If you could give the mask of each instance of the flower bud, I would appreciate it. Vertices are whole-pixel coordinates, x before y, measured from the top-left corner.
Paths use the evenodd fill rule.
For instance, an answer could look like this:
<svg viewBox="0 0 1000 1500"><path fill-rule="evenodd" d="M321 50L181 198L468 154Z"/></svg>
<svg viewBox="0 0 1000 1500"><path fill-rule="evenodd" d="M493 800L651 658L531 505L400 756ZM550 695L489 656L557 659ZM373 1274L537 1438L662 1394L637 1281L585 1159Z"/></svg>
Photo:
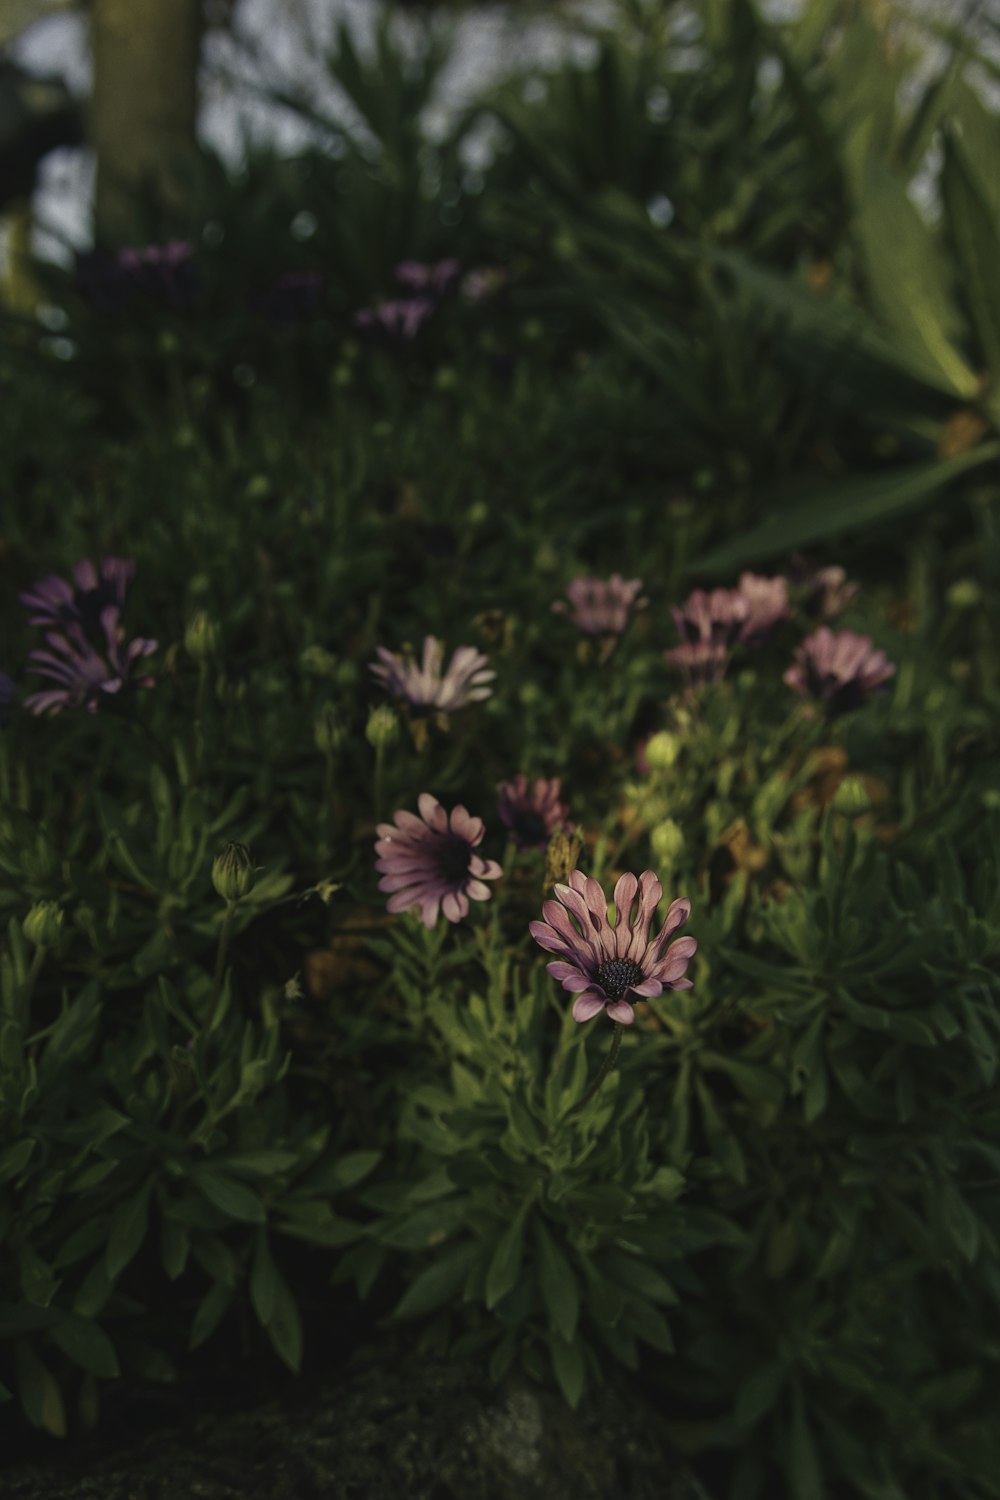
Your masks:
<svg viewBox="0 0 1000 1500"><path fill-rule="evenodd" d="M217 894L227 902L235 902L243 898L251 889L254 883L254 869L249 849L243 843L229 842L212 864L212 881Z"/></svg>
<svg viewBox="0 0 1000 1500"><path fill-rule="evenodd" d="M184 645L189 657L198 662L210 660L217 650L219 634L217 625L204 610L197 610L188 622L184 634Z"/></svg>
<svg viewBox="0 0 1000 1500"><path fill-rule="evenodd" d="M314 721L314 740L317 750L325 756L337 753L345 742L347 735L347 728L342 716L332 702L327 701L323 703Z"/></svg>
<svg viewBox="0 0 1000 1500"><path fill-rule="evenodd" d="M668 869L675 864L685 849L685 840L683 831L674 820L668 818L653 827L650 837L652 850L657 861Z"/></svg>
<svg viewBox="0 0 1000 1500"><path fill-rule="evenodd" d="M64 917L63 911L55 901L39 901L33 905L23 922L23 933L28 942L35 947L51 948L56 946L60 938Z"/></svg>
<svg viewBox="0 0 1000 1500"><path fill-rule="evenodd" d="M304 673L319 677L332 677L337 667L337 657L318 644L314 644L307 647L300 653L299 664Z"/></svg>
<svg viewBox="0 0 1000 1500"><path fill-rule="evenodd" d="M566 884L569 876L577 866L582 847L582 841L579 836L557 829L553 834L547 846L545 880L546 889L558 884Z"/></svg>
<svg viewBox="0 0 1000 1500"><path fill-rule="evenodd" d="M669 769L677 760L681 747L681 743L678 737L668 731L660 731L650 737L645 746L645 756L650 769L658 771Z"/></svg>
<svg viewBox="0 0 1000 1500"><path fill-rule="evenodd" d="M399 720L392 708L387 705L380 705L370 711L365 731L366 738L371 746L376 749L385 748L396 741L399 731Z"/></svg>
<svg viewBox="0 0 1000 1500"><path fill-rule="evenodd" d="M981 602L982 594L980 587L974 580L962 579L952 584L947 591L946 599L950 606L957 609L973 608Z"/></svg>
<svg viewBox="0 0 1000 1500"><path fill-rule="evenodd" d="M832 801L833 810L846 816L857 816L868 812L872 805L871 798L863 778L855 773L845 777L838 786Z"/></svg>

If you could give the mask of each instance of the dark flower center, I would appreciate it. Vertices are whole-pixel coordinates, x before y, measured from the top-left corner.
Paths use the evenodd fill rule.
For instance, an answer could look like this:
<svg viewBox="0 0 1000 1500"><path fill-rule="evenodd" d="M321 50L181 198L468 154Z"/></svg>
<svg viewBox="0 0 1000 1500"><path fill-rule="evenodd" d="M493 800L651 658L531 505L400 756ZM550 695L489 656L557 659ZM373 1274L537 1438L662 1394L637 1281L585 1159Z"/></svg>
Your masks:
<svg viewBox="0 0 1000 1500"><path fill-rule="evenodd" d="M596 976L598 982L611 1000L620 1000L634 984L642 979L643 971L640 965L634 961L626 959L615 959L604 962L598 969Z"/></svg>
<svg viewBox="0 0 1000 1500"><path fill-rule="evenodd" d="M471 851L469 844L460 838L448 836L442 843L438 856L440 876L451 885L461 885L468 876Z"/></svg>
<svg viewBox="0 0 1000 1500"><path fill-rule="evenodd" d="M542 814L533 810L526 810L516 814L514 821L514 832L525 847L534 847L548 843L548 831L545 820Z"/></svg>
<svg viewBox="0 0 1000 1500"><path fill-rule="evenodd" d="M95 632L100 624L100 617L103 610L110 605L117 607L117 597L114 586L111 582L102 579L93 589L75 588L74 593L74 604L86 632ZM67 624L72 617L68 607L65 612L68 617Z"/></svg>

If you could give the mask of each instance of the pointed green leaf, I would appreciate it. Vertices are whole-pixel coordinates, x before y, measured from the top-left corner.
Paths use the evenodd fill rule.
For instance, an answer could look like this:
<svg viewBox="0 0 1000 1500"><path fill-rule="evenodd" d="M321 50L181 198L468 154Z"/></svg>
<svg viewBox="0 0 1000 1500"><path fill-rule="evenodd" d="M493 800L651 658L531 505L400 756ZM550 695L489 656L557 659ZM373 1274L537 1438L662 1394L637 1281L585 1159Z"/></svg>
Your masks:
<svg viewBox="0 0 1000 1500"><path fill-rule="evenodd" d="M109 1379L115 1378L121 1373L118 1358L113 1343L100 1325L88 1319L70 1316L55 1324L49 1331L51 1338L68 1357L81 1368L96 1376Z"/></svg>
<svg viewBox="0 0 1000 1500"><path fill-rule="evenodd" d="M394 1320L403 1320L421 1316L437 1309L452 1300L458 1300L469 1269L481 1248L477 1242L467 1242L452 1249L421 1271L404 1294L391 1315Z"/></svg>
<svg viewBox="0 0 1000 1500"><path fill-rule="evenodd" d="M528 1207L525 1203L498 1241L487 1272L485 1288L486 1307L491 1310L515 1285L519 1276L523 1259L525 1223Z"/></svg>
<svg viewBox="0 0 1000 1500"><path fill-rule="evenodd" d="M549 1347L553 1370L559 1387L568 1405L575 1410L584 1391L586 1379L584 1362L578 1339L568 1343L554 1329L549 1332Z"/></svg>
<svg viewBox="0 0 1000 1500"><path fill-rule="evenodd" d="M153 1180L149 1180L139 1188L135 1194L120 1205L112 1221L105 1258L105 1265L108 1277L112 1282L132 1260L144 1241L148 1227L150 1199L153 1187Z"/></svg>
<svg viewBox="0 0 1000 1500"><path fill-rule="evenodd" d="M538 1273L543 1301L547 1308L553 1325L565 1341L572 1341L576 1331L579 1313L579 1286L572 1266L539 1217L536 1221L536 1229L538 1256Z"/></svg>

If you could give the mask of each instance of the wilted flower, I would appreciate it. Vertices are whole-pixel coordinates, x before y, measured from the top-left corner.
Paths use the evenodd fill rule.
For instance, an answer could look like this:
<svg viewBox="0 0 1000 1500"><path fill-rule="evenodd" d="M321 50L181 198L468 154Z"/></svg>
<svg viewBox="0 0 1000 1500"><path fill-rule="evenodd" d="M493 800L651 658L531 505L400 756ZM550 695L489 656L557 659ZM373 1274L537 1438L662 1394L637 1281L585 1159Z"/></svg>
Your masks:
<svg viewBox="0 0 1000 1500"><path fill-rule="evenodd" d="M57 684L25 699L25 707L35 714L56 713L67 707L86 707L90 713L96 712L103 697L116 695L128 684L145 688L155 685L153 677L131 678L135 663L157 650L156 640L135 638L125 646L125 632L118 622L118 608L109 604L100 614L100 627L104 636L104 655L97 651L86 638L80 624L70 623L63 632L49 632L45 638L49 650L37 649L29 652L30 670Z"/></svg>
<svg viewBox="0 0 1000 1500"><path fill-rule="evenodd" d="M0 728L4 727L9 721L11 714L11 708L16 699L17 691L15 682L5 673L0 670Z"/></svg>
<svg viewBox="0 0 1000 1500"><path fill-rule="evenodd" d="M638 598L643 582L639 579L625 580L620 574L614 574L608 579L578 577L571 582L566 590L570 603L559 600L551 605L552 612L569 615L578 629L586 635L609 637L622 635L633 613L649 603L645 598Z"/></svg>
<svg viewBox="0 0 1000 1500"><path fill-rule="evenodd" d="M738 639L742 644L757 645L764 641L776 624L790 614L787 578L780 576L770 578L744 571L740 576L737 591L747 602L748 612L740 626Z"/></svg>
<svg viewBox="0 0 1000 1500"><path fill-rule="evenodd" d="M579 995L572 1008L575 1021L586 1022L605 1008L611 1020L630 1025L635 1015L627 996L656 997L665 989L686 990L693 986L684 976L698 943L688 936L669 944L668 940L690 915L690 901L680 897L671 904L659 933L653 939L649 930L663 890L654 872L647 869L638 879L631 873L622 874L615 887L616 925L610 926L605 892L597 881L574 869L567 885L555 886L556 899L543 903L543 921L531 921L528 930L541 947L560 956L546 969L569 992ZM575 916L579 931L570 918Z"/></svg>
<svg viewBox="0 0 1000 1500"><path fill-rule="evenodd" d="M89 559L83 559L73 568L73 584L54 574L41 579L28 590L19 594L19 600L29 611L29 621L32 625L62 627L75 623L89 631L99 627L103 612L111 605L119 612L124 605L128 585L134 575L135 563L131 560L105 556L97 569Z"/></svg>
<svg viewBox="0 0 1000 1500"><path fill-rule="evenodd" d="M750 603L739 591L719 588L709 593L700 589L694 591L682 607L673 607L671 611L682 644L663 653L666 660L680 667L691 684L715 681L723 677L729 657L729 650L750 615Z"/></svg>
<svg viewBox="0 0 1000 1500"><path fill-rule="evenodd" d="M544 888L548 889L566 882L578 863L583 846L583 841L577 833L561 828L554 831L547 847Z"/></svg>
<svg viewBox="0 0 1000 1500"><path fill-rule="evenodd" d="M392 893L386 907L391 914L419 906L421 922L429 929L435 925L440 910L448 921L457 922L468 914L469 899L488 900L492 894L485 881L498 879L503 873L498 862L483 859L474 852L485 834L482 819L471 816L463 805L457 805L449 815L433 795L424 792L418 799L419 816L401 809L394 814L394 823L377 825L376 868L380 873L379 890Z"/></svg>
<svg viewBox="0 0 1000 1500"><path fill-rule="evenodd" d="M424 639L422 663L418 665L411 655L400 656L383 647L375 649L379 660L368 666L388 692L405 701L412 710L425 713L433 711L448 713L491 696L493 689L486 685L497 675L488 666L488 659L473 647L463 646L456 649L443 676L441 670L444 654L444 644L430 634Z"/></svg>
<svg viewBox="0 0 1000 1500"><path fill-rule="evenodd" d="M512 781L501 783L498 788L498 812L503 825L510 830L515 845L522 849L547 847L551 836L556 827L561 827L567 832L573 832L573 824L568 821L569 807L559 800L561 778L537 778L529 790L525 774L518 774Z"/></svg>
<svg viewBox="0 0 1000 1500"><path fill-rule="evenodd" d="M794 554L789 572L793 588L798 592L801 608L809 616L829 620L843 612L853 600L859 591L860 585L848 582L845 569L837 565L819 567L801 554Z"/></svg>
<svg viewBox="0 0 1000 1500"><path fill-rule="evenodd" d="M795 693L822 701L831 715L859 707L873 691L894 675L896 668L882 651L875 648L871 638L846 630L835 633L825 625L804 640L795 653L795 661L784 673L784 681Z"/></svg>
<svg viewBox="0 0 1000 1500"><path fill-rule="evenodd" d="M435 302L428 297L384 300L373 307L359 310L353 316L353 325L359 329L382 337L390 343L413 339L423 324L434 311Z"/></svg>
<svg viewBox="0 0 1000 1500"><path fill-rule="evenodd" d="M413 260L406 260L397 264L394 270L396 280L413 291L437 298L444 296L461 275L461 263L455 258L447 258L435 263L424 263Z"/></svg>

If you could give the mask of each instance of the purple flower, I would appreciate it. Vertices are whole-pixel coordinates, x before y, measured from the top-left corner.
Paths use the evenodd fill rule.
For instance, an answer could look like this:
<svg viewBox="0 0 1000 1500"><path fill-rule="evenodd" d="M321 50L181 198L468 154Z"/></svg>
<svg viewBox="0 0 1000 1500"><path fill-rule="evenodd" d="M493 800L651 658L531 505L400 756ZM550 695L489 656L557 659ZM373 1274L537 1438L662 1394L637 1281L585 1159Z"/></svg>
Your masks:
<svg viewBox="0 0 1000 1500"><path fill-rule="evenodd" d="M109 604L101 613L100 627L104 637L104 654L96 650L86 637L80 624L71 621L62 632L49 632L45 638L49 650L37 649L29 652L30 670L57 685L26 698L25 706L35 714L56 713L67 707L84 707L95 713L104 697L116 695L131 681L134 686L151 687L155 681L150 676L132 680L132 670L137 661L157 650L157 641L138 637L125 645L125 633L119 622L118 607Z"/></svg>
<svg viewBox="0 0 1000 1500"><path fill-rule="evenodd" d="M19 599L29 611L29 620L32 625L62 627L75 623L87 630L94 630L99 627L103 611L110 606L120 611L124 604L127 588L134 573L134 561L106 556L101 562L99 572L88 559L81 560L73 570L73 585L53 573L35 583L31 589L20 594Z"/></svg>
<svg viewBox="0 0 1000 1500"><path fill-rule="evenodd" d="M860 585L848 582L845 569L837 564L819 568L802 554L794 554L790 574L793 587L799 592L801 609L810 617L830 620L844 611L859 592Z"/></svg>
<svg viewBox="0 0 1000 1500"><path fill-rule="evenodd" d="M762 643L780 620L787 618L790 612L787 580L783 575L770 578L744 571L740 576L737 591L747 602L748 612L739 629L739 641L744 644L757 646Z"/></svg>
<svg viewBox="0 0 1000 1500"><path fill-rule="evenodd" d="M456 805L449 816L434 796L425 792L418 797L419 817L401 809L394 814L394 824L377 825L376 868L381 874L379 890L392 893L386 907L391 914L419 906L421 922L428 928L434 928L440 910L448 921L456 923L468 914L470 898L484 902L493 895L485 881L498 879L504 872L495 861L482 859L474 852L484 836L483 820L471 816L463 805Z"/></svg>
<svg viewBox="0 0 1000 1500"><path fill-rule="evenodd" d="M448 713L491 696L493 688L486 686L497 674L488 668L488 659L473 647L463 646L456 649L443 676L441 670L444 654L443 643L429 634L424 640L422 664L418 665L411 655L400 656L380 646L375 650L379 660L368 665L388 693L404 700L412 710L425 713L433 711Z"/></svg>
<svg viewBox="0 0 1000 1500"><path fill-rule="evenodd" d="M578 629L586 635L607 637L622 635L633 612L645 607L648 601L637 597L642 586L641 579L625 580L620 574L614 574L608 579L578 577L569 584L566 591L570 604L560 600L551 605L552 612L569 615Z"/></svg>
<svg viewBox="0 0 1000 1500"><path fill-rule="evenodd" d="M498 812L503 825L510 830L515 845L521 849L546 847L554 830L559 826L566 832L572 832L574 825L568 821L569 807L559 800L561 778L536 778L529 792L527 777L519 773L512 781L501 783L498 788Z"/></svg>
<svg viewBox="0 0 1000 1500"><path fill-rule="evenodd" d="M81 291L98 311L111 312L124 308L135 293L151 296L176 308L191 307L197 300L200 289L192 245L185 241L173 241L166 244L127 249L112 254L102 248L77 257L77 272Z"/></svg>
<svg viewBox="0 0 1000 1500"><path fill-rule="evenodd" d="M831 715L858 708L873 691L885 683L896 671L896 667L881 650L876 650L871 639L846 629L835 634L825 625L803 641L796 651L794 663L784 673L784 681L796 693L816 699L824 704Z"/></svg>
<svg viewBox="0 0 1000 1500"><path fill-rule="evenodd" d="M750 603L740 591L719 588L709 593L700 589L693 592L682 607L672 607L671 612L681 640L681 645L664 652L665 659L681 668L691 685L719 680L723 676L729 659L729 650L750 617Z"/></svg>
<svg viewBox="0 0 1000 1500"><path fill-rule="evenodd" d="M16 699L17 691L15 682L5 673L0 670L0 728L4 727L10 721L12 707Z"/></svg>
<svg viewBox="0 0 1000 1500"><path fill-rule="evenodd" d="M464 299L474 305L490 300L504 290L507 284L508 276L506 269L499 266L475 268L467 273L461 282L461 294Z"/></svg>
<svg viewBox="0 0 1000 1500"><path fill-rule="evenodd" d="M667 945L667 940L686 922L691 910L688 898L678 898L671 904L659 933L653 938L649 930L663 891L655 872L647 869L638 879L631 873L622 874L615 887L616 925L610 925L605 894L599 882L575 869L569 876L569 884L554 887L557 899L543 903L543 921L532 921L528 928L538 945L560 957L546 966L549 974L578 997L573 1006L573 1019L584 1023L605 1008L611 1020L630 1025L635 1015L627 996L656 997L665 989L686 990L693 984L684 976L698 944L687 936Z"/></svg>
<svg viewBox="0 0 1000 1500"><path fill-rule="evenodd" d="M397 264L394 270L396 280L413 291L436 298L444 296L461 275L461 264L457 259L447 258L435 263L426 264L413 260L406 260Z"/></svg>
<svg viewBox="0 0 1000 1500"><path fill-rule="evenodd" d="M383 301L371 308L361 309L353 315L354 327L381 337L387 342L396 343L402 340L410 341L414 338L422 325L434 311L435 303L430 298L417 296L409 299L395 299Z"/></svg>

